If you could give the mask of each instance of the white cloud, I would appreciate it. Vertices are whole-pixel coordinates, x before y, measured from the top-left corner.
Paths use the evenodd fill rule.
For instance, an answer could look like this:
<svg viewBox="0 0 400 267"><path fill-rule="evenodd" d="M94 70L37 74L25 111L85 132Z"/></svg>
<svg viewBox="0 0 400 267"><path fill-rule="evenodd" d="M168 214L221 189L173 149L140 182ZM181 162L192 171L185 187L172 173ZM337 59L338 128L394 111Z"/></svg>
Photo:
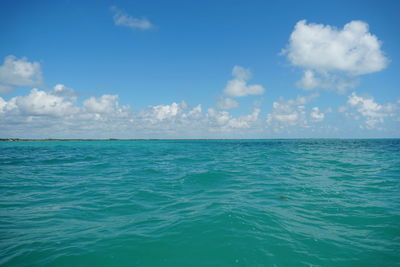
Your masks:
<svg viewBox="0 0 400 267"><path fill-rule="evenodd" d="M166 137L167 136L194 136L199 133L199 131L207 132L205 116L202 112L202 107L199 105L192 107L187 104L184 101L180 103L173 103L169 105L161 105L151 106L146 109L139 111L137 115L133 119L135 122L135 131L139 132L148 136Z"/></svg>
<svg viewBox="0 0 400 267"><path fill-rule="evenodd" d="M285 128L289 126L309 127L307 120L306 113L306 109L305 105L313 99L317 97L317 95L312 95L307 97L300 96L295 99L291 99L287 100L282 99L278 101L274 101L272 107L272 112L268 114L266 118L267 124L275 130L279 130Z"/></svg>
<svg viewBox="0 0 400 267"><path fill-rule="evenodd" d="M112 95L104 95L98 98L92 97L83 102L82 107L78 105L75 92L70 88L58 84L52 90L46 91L33 88L28 95L14 97L7 101L0 99L0 135L33 137L37 138L56 137L92 137L100 136L104 138L116 135L120 132L128 132L128 127L132 122L132 115L129 106L118 106L118 96Z"/></svg>
<svg viewBox="0 0 400 267"><path fill-rule="evenodd" d="M265 89L260 85L248 85L247 82L251 78L251 74L250 70L239 66L234 66L233 71L232 69L232 74L234 78L228 82L224 90L225 94L231 97L241 97L249 95L260 95L264 93Z"/></svg>
<svg viewBox="0 0 400 267"><path fill-rule="evenodd" d="M283 51L287 56L292 65L300 67L304 69L304 77L298 82L298 86L305 89L326 88L335 88L342 92L349 88L354 87L357 83L356 76L376 72L385 68L389 62L381 50L381 43L376 36L370 33L368 27L367 23L360 21L352 21L347 24L341 29L337 29L328 25L308 23L304 20L297 22L294 30L291 35L287 48Z"/></svg>
<svg viewBox="0 0 400 267"><path fill-rule="evenodd" d="M71 99L71 100L75 101L78 95L77 94L73 89L65 86L66 85L61 84L57 84L53 89L52 94L62 97Z"/></svg>
<svg viewBox="0 0 400 267"><path fill-rule="evenodd" d="M218 107L219 108L225 110L231 109L239 106L238 102L231 98L225 97L221 99L220 100L217 105Z"/></svg>
<svg viewBox="0 0 400 267"><path fill-rule="evenodd" d="M311 112L310 115L313 121L316 122L320 122L324 120L325 114L321 112L320 111L318 107L313 107Z"/></svg>
<svg viewBox="0 0 400 267"><path fill-rule="evenodd" d="M297 22L294 32L291 34L289 46L287 50L288 58L293 65L303 67L309 69L315 69L329 71L342 71L349 72L356 75L365 74L379 71L386 67L388 61L385 57L380 49L380 42L375 35L369 34L368 24L361 21L352 21L344 26L342 31L328 25L316 24L307 24L305 20Z"/></svg>
<svg viewBox="0 0 400 267"><path fill-rule="evenodd" d="M72 89L60 84L48 91L44 91L35 88L27 95L13 97L8 100L0 98L0 136L39 138L55 137L66 138L108 138L112 137L121 138L161 138L172 137L176 138L189 137L197 138L202 137L214 137L219 135L223 137L240 135L245 130L254 131L259 120L260 109L255 109L249 114L235 117L227 112L214 109L209 109L203 113L201 105L192 107L184 102L151 106L143 110L135 111L128 106L122 106L118 103L119 95L103 95L99 97L90 97L82 101L77 101L77 95Z"/></svg>
<svg viewBox="0 0 400 267"><path fill-rule="evenodd" d="M7 100L0 97L0 137L61 138L210 138L234 138L267 136L276 132L279 136L304 133L306 137L311 133L325 129L329 137L331 126L323 124L318 125L313 123L322 122L330 109L322 110L316 106L308 108L308 104L318 95L302 96L287 100L283 99L273 102L272 111L266 116L266 123L260 120L261 109L255 108L252 112L239 116L234 116L227 111L215 108L209 108L203 112L201 105L191 106L183 102L151 106L145 109L136 111L128 106L119 105L119 95L104 95L97 97L91 97L78 101L76 93L72 89L62 85L56 85L53 89L46 91L33 88L27 95L13 97ZM340 110L348 117L359 120L364 128L373 129L379 129L385 126L384 120L395 115L396 107L391 104L377 104L372 97L361 97L354 93L348 99L347 107Z"/></svg>
<svg viewBox="0 0 400 267"><path fill-rule="evenodd" d="M163 136L203 136L215 136L215 133L236 134L235 129L250 129L257 123L260 110L255 108L252 113L236 117L231 116L229 112L217 110L213 108L209 108L206 112L202 112L201 104L191 108L186 102L174 103L167 105L162 105L152 106L146 109L140 111L134 119L136 127L136 131L146 132L148 134L155 134Z"/></svg>
<svg viewBox="0 0 400 267"><path fill-rule="evenodd" d="M209 107L207 114L208 123L210 124L211 128L217 128L220 130L225 130L238 129L242 128L243 129L250 128L258 121L258 117L260 113L260 109L256 108L253 111L253 112L247 115L243 115L238 117L233 117L226 111L219 111Z"/></svg>
<svg viewBox="0 0 400 267"><path fill-rule="evenodd" d="M62 118L85 119L89 119L104 120L108 118L112 118L125 116L129 110L129 106L120 106L118 103L118 95L103 95L99 98L91 97L83 102L83 107L79 107L76 102L77 96L73 89L67 87L61 84L57 84L51 91L45 91L33 88L27 96L16 96L7 101L1 98L0 101L0 111L10 116L15 116L15 119L20 119L24 117L59 117L58 119L62 120Z"/></svg>
<svg viewBox="0 0 400 267"><path fill-rule="evenodd" d="M88 112L99 113L109 113L115 111L118 107L118 99L119 99L118 95L111 95L105 94L107 95L103 95L99 98L91 97L83 102L83 105Z"/></svg>
<svg viewBox="0 0 400 267"><path fill-rule="evenodd" d="M220 111L216 110L213 108L209 108L208 111L208 117L209 117L212 124L219 126L223 126L227 124L231 118L229 112L225 111Z"/></svg>
<svg viewBox="0 0 400 267"><path fill-rule="evenodd" d="M170 105L160 105L151 107L152 112L157 120L161 121L168 118L174 117L178 114L178 110L181 109L178 105L177 103L173 103ZM180 104L184 106L182 108L186 107L185 106L185 104Z"/></svg>
<svg viewBox="0 0 400 267"><path fill-rule="evenodd" d="M370 129L379 128L379 125L383 123L385 117L389 117L393 116L396 109L395 105L389 103L382 105L375 102L374 98L370 97L366 97L358 96L354 91L348 98L348 104L349 108L355 109L360 116L361 115L365 120L365 128ZM352 115L351 113L347 113L357 119L358 115Z"/></svg>
<svg viewBox="0 0 400 267"><path fill-rule="evenodd" d="M1 96L0 99L0 114L3 113L3 109L6 107L7 103Z"/></svg>
<svg viewBox="0 0 400 267"><path fill-rule="evenodd" d="M185 113L188 113L187 108L188 110L188 105L184 102L178 104L174 102L170 105L161 105L151 106L146 110L141 111L141 116L146 120L152 123L158 123L165 120L171 120L184 118L188 115ZM199 112L201 112L201 106L197 106L199 107L196 107Z"/></svg>
<svg viewBox="0 0 400 267"><path fill-rule="evenodd" d="M114 13L113 18L115 25L128 27L134 29L146 30L150 29L154 27L153 25L148 19L144 18L135 18L127 14L122 10L116 7L112 7L111 9L113 13Z"/></svg>
<svg viewBox="0 0 400 267"><path fill-rule="evenodd" d="M40 63L36 62L28 62L26 58L22 58L18 59L14 56L10 55L5 58L3 63L0 67L0 93L7 93L11 91L18 86L39 86L42 82L42 75Z"/></svg>
<svg viewBox="0 0 400 267"><path fill-rule="evenodd" d="M306 70L301 80L297 83L299 87L309 90L309 89L313 89L319 87L324 87L320 79L316 78L314 72L310 70Z"/></svg>
<svg viewBox="0 0 400 267"><path fill-rule="evenodd" d="M77 112L78 108L74 104L74 103L63 98L52 94L48 92L43 91L33 88L27 96L20 96L14 97L4 105L3 109L17 113L23 114L29 116L60 116L69 115Z"/></svg>
<svg viewBox="0 0 400 267"><path fill-rule="evenodd" d="M243 115L236 118L233 118L230 120L228 125L233 128L248 128L252 127L253 124L258 121L259 113L260 115L261 110L257 108L254 108L253 112L247 115Z"/></svg>

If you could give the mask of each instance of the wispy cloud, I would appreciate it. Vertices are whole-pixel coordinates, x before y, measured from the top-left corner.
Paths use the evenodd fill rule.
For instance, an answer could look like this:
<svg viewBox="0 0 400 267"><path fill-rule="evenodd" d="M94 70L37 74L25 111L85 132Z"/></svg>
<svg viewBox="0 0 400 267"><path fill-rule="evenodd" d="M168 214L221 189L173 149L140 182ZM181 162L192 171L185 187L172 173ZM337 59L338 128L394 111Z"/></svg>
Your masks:
<svg viewBox="0 0 400 267"><path fill-rule="evenodd" d="M382 104L384 105L379 104L375 101L373 97L365 96L360 96L353 92L348 98L348 106L352 109L356 111L356 113L347 113L348 116L351 116L357 118L360 114L365 120L365 125L359 127L364 127L367 129L372 129L376 128L380 129L385 117L391 117L395 116L396 105L390 103ZM346 109L342 108L343 111L346 111Z"/></svg>
<svg viewBox="0 0 400 267"><path fill-rule="evenodd" d="M113 13L113 18L115 25L128 27L133 29L148 30L155 27L154 26L147 18L137 18L133 17L128 14L123 10L114 6L110 8Z"/></svg>

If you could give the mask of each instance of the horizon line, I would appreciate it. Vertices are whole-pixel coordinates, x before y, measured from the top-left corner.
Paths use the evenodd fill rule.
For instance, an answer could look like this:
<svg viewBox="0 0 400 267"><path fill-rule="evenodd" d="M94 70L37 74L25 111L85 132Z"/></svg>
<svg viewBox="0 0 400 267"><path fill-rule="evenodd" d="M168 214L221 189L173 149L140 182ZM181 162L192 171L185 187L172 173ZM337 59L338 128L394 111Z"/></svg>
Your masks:
<svg viewBox="0 0 400 267"><path fill-rule="evenodd" d="M300 138L0 138L0 142L16 142L21 141L19 142L30 141L172 141L176 140L177 141L181 140L182 141L186 140L190 141L201 140L207 141L208 140L212 141L215 140L276 140L321 140L325 139L332 140L338 139L343 140L364 140L395 139L400 139L400 137L370 137L366 138L352 137L323 137L311 138L304 137Z"/></svg>

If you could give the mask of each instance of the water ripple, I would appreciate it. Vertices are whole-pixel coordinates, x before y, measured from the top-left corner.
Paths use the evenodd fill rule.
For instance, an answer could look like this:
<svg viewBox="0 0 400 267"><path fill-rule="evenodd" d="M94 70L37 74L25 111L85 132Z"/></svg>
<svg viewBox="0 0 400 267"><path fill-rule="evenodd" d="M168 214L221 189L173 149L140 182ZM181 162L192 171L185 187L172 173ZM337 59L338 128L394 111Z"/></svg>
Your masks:
<svg viewBox="0 0 400 267"><path fill-rule="evenodd" d="M188 141L176 140L162 141L64 142L0 142L0 265L11 266L43 265L48 266L188 266L233 266L397 266L400 261L400 140L264 140Z"/></svg>

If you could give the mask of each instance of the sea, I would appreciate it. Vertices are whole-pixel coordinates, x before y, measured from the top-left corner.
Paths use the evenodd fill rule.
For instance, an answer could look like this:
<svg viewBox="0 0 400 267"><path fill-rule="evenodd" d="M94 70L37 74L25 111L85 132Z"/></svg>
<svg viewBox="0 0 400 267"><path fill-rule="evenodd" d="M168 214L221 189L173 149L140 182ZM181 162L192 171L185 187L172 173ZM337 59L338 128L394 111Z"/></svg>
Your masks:
<svg viewBox="0 0 400 267"><path fill-rule="evenodd" d="M291 139L287 140L193 140L61 141L0 142L0 266L279 266L400 266L400 139Z"/></svg>

